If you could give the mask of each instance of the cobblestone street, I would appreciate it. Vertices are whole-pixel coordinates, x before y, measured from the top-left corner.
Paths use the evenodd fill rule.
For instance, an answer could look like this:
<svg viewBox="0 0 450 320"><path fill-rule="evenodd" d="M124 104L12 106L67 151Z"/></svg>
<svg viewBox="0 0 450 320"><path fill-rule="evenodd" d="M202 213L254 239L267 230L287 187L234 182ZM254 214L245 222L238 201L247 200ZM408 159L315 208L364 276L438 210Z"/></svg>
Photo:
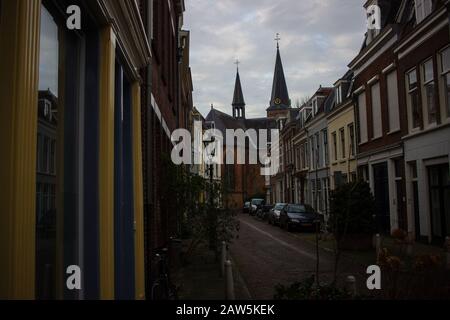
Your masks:
<svg viewBox="0 0 450 320"><path fill-rule="evenodd" d="M300 233L288 233L278 227L274 227L247 215L239 215L240 225L240 234L231 247L231 252L235 265L248 288L252 299L259 300L273 299L276 284L290 285L296 281L300 281L315 274L316 262L316 252L313 244L303 239ZM368 267L353 261L347 257L342 257L340 267L340 282L350 273L356 277L360 292L365 293L362 287L366 282L365 272ZM320 282L331 281L334 267L334 258L332 253L320 248Z"/></svg>

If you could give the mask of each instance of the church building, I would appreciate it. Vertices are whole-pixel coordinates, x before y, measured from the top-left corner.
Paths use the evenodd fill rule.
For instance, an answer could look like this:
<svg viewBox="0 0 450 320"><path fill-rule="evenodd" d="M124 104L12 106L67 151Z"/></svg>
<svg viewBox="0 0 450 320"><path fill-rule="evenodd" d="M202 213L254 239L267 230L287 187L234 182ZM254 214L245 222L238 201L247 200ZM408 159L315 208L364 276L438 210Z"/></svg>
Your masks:
<svg viewBox="0 0 450 320"><path fill-rule="evenodd" d="M229 144L234 144L235 156L235 160L239 148L245 148L246 164L237 164L227 165L225 160L222 166L222 170L223 183L227 191L228 197L224 199L227 205L232 208L241 208L245 202L252 198L265 198L267 203L271 202L271 178L261 175L261 164L249 164L249 158L248 154L249 146L248 142L241 146L238 141L227 141L226 134L227 129L237 130L241 129L245 132L252 129L258 131L262 129L270 130L273 129L281 129L288 118L292 110L282 63L279 46L280 37L277 37L277 48L275 68L271 97L267 111L267 117L248 119L246 116L246 106L239 71L239 66L237 69L232 107L232 115L227 114L215 109L212 107L210 112L206 118L206 122L212 127L221 132L224 138L223 151L224 160L226 157L226 149Z"/></svg>

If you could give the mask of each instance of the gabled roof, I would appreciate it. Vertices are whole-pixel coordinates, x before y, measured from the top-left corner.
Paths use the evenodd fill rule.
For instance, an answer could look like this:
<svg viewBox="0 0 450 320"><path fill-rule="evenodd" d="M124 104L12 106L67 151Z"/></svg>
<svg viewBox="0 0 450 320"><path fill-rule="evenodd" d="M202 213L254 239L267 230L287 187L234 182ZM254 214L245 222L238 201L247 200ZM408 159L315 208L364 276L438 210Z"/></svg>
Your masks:
<svg viewBox="0 0 450 320"><path fill-rule="evenodd" d="M224 141L225 146L226 144L226 130L229 129L236 130L241 129L245 131L249 129L253 129L257 130L264 129L276 129L277 125L275 120L267 118L241 119L236 119L229 115L216 109L212 108L210 112L206 118L206 122L214 122L216 129L223 133ZM269 142L270 140L270 133L269 135Z"/></svg>
<svg viewBox="0 0 450 320"><path fill-rule="evenodd" d="M275 67L273 82L271 99L270 102L270 106L267 111L283 109L287 109L291 107L291 102L290 100L287 86L281 58L279 47L277 47L277 51Z"/></svg>

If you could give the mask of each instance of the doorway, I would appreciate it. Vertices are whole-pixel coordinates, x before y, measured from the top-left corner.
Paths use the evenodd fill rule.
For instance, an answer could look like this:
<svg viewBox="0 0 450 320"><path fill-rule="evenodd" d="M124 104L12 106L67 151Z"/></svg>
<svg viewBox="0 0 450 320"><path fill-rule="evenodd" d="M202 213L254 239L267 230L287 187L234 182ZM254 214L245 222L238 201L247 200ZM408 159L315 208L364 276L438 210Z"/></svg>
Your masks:
<svg viewBox="0 0 450 320"><path fill-rule="evenodd" d="M373 166L374 179L374 192L375 202L376 222L377 232L381 234L390 234L390 217L389 194L388 171L387 163L381 163Z"/></svg>
<svg viewBox="0 0 450 320"><path fill-rule="evenodd" d="M430 199L432 239L434 243L441 244L450 233L450 185L449 164L444 164L442 165L433 166L428 168L430 192Z"/></svg>

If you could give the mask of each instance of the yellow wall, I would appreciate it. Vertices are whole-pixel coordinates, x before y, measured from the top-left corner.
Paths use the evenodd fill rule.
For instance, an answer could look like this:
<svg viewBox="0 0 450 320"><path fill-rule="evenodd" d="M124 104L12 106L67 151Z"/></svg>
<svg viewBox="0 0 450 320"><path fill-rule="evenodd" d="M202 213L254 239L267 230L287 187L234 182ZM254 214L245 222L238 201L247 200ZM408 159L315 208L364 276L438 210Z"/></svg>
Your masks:
<svg viewBox="0 0 450 320"><path fill-rule="evenodd" d="M0 116L0 149L2 153L0 160L0 299L33 299L35 295L35 212L37 121L38 85L39 65L40 17L41 0L2 0L0 33L0 92L1 101Z"/></svg>
<svg viewBox="0 0 450 320"><path fill-rule="evenodd" d="M331 179L329 188L334 189L335 184L334 177L334 173L340 171L348 176L349 180L352 172L356 172L357 164L354 156L349 159L351 145L350 144L350 140L349 125L353 123L355 132L355 140L356 138L356 126L355 122L353 104L351 104L331 115L328 119L329 154L330 164L330 173ZM346 144L345 148L346 154L344 158L342 158L341 146L340 131L342 127L345 130ZM337 139L338 157L338 161L335 161L334 153L333 133L336 133Z"/></svg>

